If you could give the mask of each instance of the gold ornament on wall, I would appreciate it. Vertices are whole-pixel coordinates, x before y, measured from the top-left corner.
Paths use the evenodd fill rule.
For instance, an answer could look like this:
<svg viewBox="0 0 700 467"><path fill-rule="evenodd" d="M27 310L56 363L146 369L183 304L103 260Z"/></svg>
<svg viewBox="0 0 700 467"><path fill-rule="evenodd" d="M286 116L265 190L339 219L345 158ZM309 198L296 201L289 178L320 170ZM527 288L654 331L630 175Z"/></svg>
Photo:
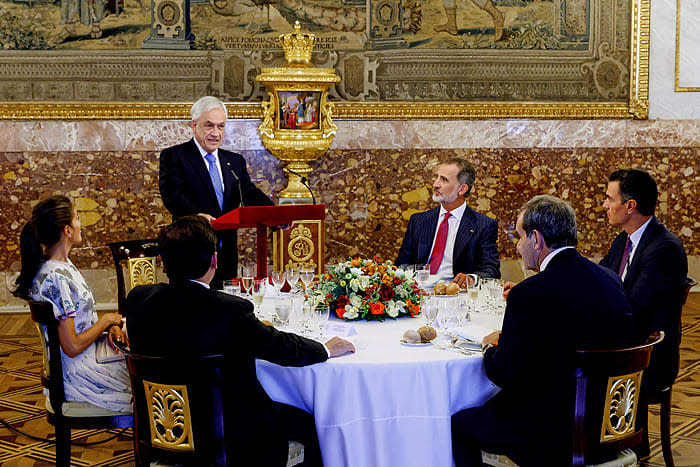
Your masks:
<svg viewBox="0 0 700 467"><path fill-rule="evenodd" d="M285 163L288 176L288 185L279 195L280 203L310 203L311 197L309 192L300 179L312 171L307 162L316 160L328 150L338 128L332 122L333 104L328 99L328 88L341 80L333 68L315 68L311 62L311 57L316 35L301 33L299 24L297 20L294 33L284 34L279 37L287 62L285 67L263 68L255 80L268 86L269 101L262 102L263 120L258 130L263 144L269 152Z"/></svg>

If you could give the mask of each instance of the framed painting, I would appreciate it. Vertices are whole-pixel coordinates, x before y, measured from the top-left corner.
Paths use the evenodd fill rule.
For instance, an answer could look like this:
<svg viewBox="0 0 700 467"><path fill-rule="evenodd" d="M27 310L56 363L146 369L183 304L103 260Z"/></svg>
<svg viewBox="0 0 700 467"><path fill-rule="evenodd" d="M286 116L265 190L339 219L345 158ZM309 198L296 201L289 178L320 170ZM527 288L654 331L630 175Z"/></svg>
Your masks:
<svg viewBox="0 0 700 467"><path fill-rule="evenodd" d="M330 88L330 98L336 102L334 118L433 119L526 118L647 118L648 108L649 0L45 0L0 0L0 30L5 30L0 57L0 118L10 119L187 119L190 103L204 95L215 95L228 103L230 118L261 118L266 88L254 79L262 67L284 66L285 61L277 37L292 30L295 21L300 21L303 31L317 35L313 58L314 66L334 68L342 81ZM288 96L302 107L307 97Z"/></svg>

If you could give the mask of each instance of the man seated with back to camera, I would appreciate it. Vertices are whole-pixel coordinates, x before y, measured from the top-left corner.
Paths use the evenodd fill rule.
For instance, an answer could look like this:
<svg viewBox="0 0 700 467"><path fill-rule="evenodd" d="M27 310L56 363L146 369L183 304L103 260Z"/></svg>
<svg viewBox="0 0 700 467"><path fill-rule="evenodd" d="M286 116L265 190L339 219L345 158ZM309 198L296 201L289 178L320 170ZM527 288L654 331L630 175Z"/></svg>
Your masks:
<svg viewBox="0 0 700 467"><path fill-rule="evenodd" d="M159 236L159 249L170 284L140 285L129 293L126 304L127 329L132 350L136 353L174 358L223 354L228 362L224 384L224 404L227 450L233 458L247 460L241 465L284 466L287 461L287 441L292 440L303 442L305 450L305 465L322 465L313 416L300 409L270 400L256 377L255 359L260 358L280 365L303 366L321 362L354 351L353 344L335 336L324 344L290 333L282 332L262 323L254 316L252 302L211 289L209 284L215 274L217 265L216 236L210 224L201 216L183 216L163 229Z"/></svg>
<svg viewBox="0 0 700 467"><path fill-rule="evenodd" d="M609 270L586 259L576 251L577 236L576 215L569 204L554 196L540 195L525 203L519 213L516 224L517 248L527 268L540 272L522 281L510 290L501 331L486 336L483 343L484 349L483 365L488 378L502 390L483 405L461 411L452 416L452 439L453 453L457 467L481 466L481 449L496 454L505 454L521 467L565 466L571 465L574 410L576 350L618 348L638 344L642 340L634 328L630 303L616 275Z"/></svg>

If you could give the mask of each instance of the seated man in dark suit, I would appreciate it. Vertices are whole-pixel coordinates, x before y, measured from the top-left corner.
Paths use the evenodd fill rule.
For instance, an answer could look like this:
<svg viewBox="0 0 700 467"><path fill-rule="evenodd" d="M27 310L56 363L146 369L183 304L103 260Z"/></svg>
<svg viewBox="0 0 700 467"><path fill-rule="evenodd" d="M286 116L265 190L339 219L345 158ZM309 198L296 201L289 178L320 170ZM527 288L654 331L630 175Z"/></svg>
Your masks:
<svg viewBox="0 0 700 467"><path fill-rule="evenodd" d="M301 441L305 447L305 465L322 465L313 417L304 411L270 400L256 377L255 358L261 358L280 365L303 366L317 363L355 350L352 344L335 336L324 344L292 334L281 332L258 321L253 313L253 305L249 301L210 289L209 284L217 268L216 237L208 221L199 216L185 216L163 229L159 237L159 245L164 266L170 283L135 287L128 295L126 305L127 329L132 350L140 354L171 357L216 354L223 354L230 363L227 367L224 384L227 449L234 459L245 459L242 465L283 466L287 463L287 440Z"/></svg>
<svg viewBox="0 0 700 467"><path fill-rule="evenodd" d="M210 221L240 206L258 206L273 205L272 201L252 183L245 160L242 155L219 148L224 138L227 114L225 105L217 98L206 95L193 104L191 110L193 138L186 142L163 150L160 156L159 187L164 206L172 215L174 219L182 216L197 214ZM237 276L238 253L236 229L218 232L218 269L212 284L215 288L220 289L223 280Z"/></svg>
<svg viewBox="0 0 700 467"><path fill-rule="evenodd" d="M491 453L505 454L521 467L563 466L571 464L575 389L575 352L579 349L597 349L622 347L639 343L642 339L636 334L632 324L630 304L615 274L581 256L574 247L577 242L576 218L573 209L561 199L542 194L525 203L517 219L516 230L519 238L517 248L526 266L539 273L522 281L511 289L507 302L502 331L484 337L484 365L487 377L502 390L482 406L464 410L452 416L452 439L453 453L457 466L481 466L481 449Z"/></svg>
<svg viewBox="0 0 700 467"><path fill-rule="evenodd" d="M656 182L647 172L633 169L624 169L613 172L609 177L604 204L610 224L623 230L614 240L608 254L601 260L600 264L611 269L620 276L625 290L631 302L634 318L642 334L648 335L655 331L663 330L665 334L664 340L654 348L649 366L644 374L643 383L642 402L646 402L648 394L653 394L673 384L679 371L680 322L684 290L688 269L686 253L680 240L657 220L654 214L658 193ZM640 405L637 422L645 428L644 444L637 451L641 457L650 454L646 430L648 413L644 405Z"/></svg>
<svg viewBox="0 0 700 467"><path fill-rule="evenodd" d="M469 273L483 277L500 278L500 264L497 245L497 232L498 224L495 220L474 211L467 205L466 198L472 190L476 176L476 170L472 164L462 158L453 158L438 166L436 178L433 184L433 201L440 203L440 207L412 215L396 260L396 264L430 264L430 273L437 276L441 279L448 278L462 287L466 285Z"/></svg>

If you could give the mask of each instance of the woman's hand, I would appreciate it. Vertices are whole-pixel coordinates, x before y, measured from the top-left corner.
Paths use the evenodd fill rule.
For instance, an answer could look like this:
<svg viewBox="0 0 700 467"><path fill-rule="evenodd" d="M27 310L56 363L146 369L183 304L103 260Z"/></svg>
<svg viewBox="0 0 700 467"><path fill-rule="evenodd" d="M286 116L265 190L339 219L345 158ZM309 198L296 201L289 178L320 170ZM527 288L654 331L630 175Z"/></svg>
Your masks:
<svg viewBox="0 0 700 467"><path fill-rule="evenodd" d="M108 339L111 346L114 350L115 354L119 352L114 343L115 341L120 342L128 346L129 346L128 338L124 332L119 326L114 325L109 328Z"/></svg>
<svg viewBox="0 0 700 467"><path fill-rule="evenodd" d="M122 316L118 313L104 313L95 324L80 334L76 334L74 320L73 318L66 318L60 321L58 327L59 340L61 347L66 355L73 358L80 354L90 345L97 340L102 333L109 328L114 325L121 327L121 322Z"/></svg>

